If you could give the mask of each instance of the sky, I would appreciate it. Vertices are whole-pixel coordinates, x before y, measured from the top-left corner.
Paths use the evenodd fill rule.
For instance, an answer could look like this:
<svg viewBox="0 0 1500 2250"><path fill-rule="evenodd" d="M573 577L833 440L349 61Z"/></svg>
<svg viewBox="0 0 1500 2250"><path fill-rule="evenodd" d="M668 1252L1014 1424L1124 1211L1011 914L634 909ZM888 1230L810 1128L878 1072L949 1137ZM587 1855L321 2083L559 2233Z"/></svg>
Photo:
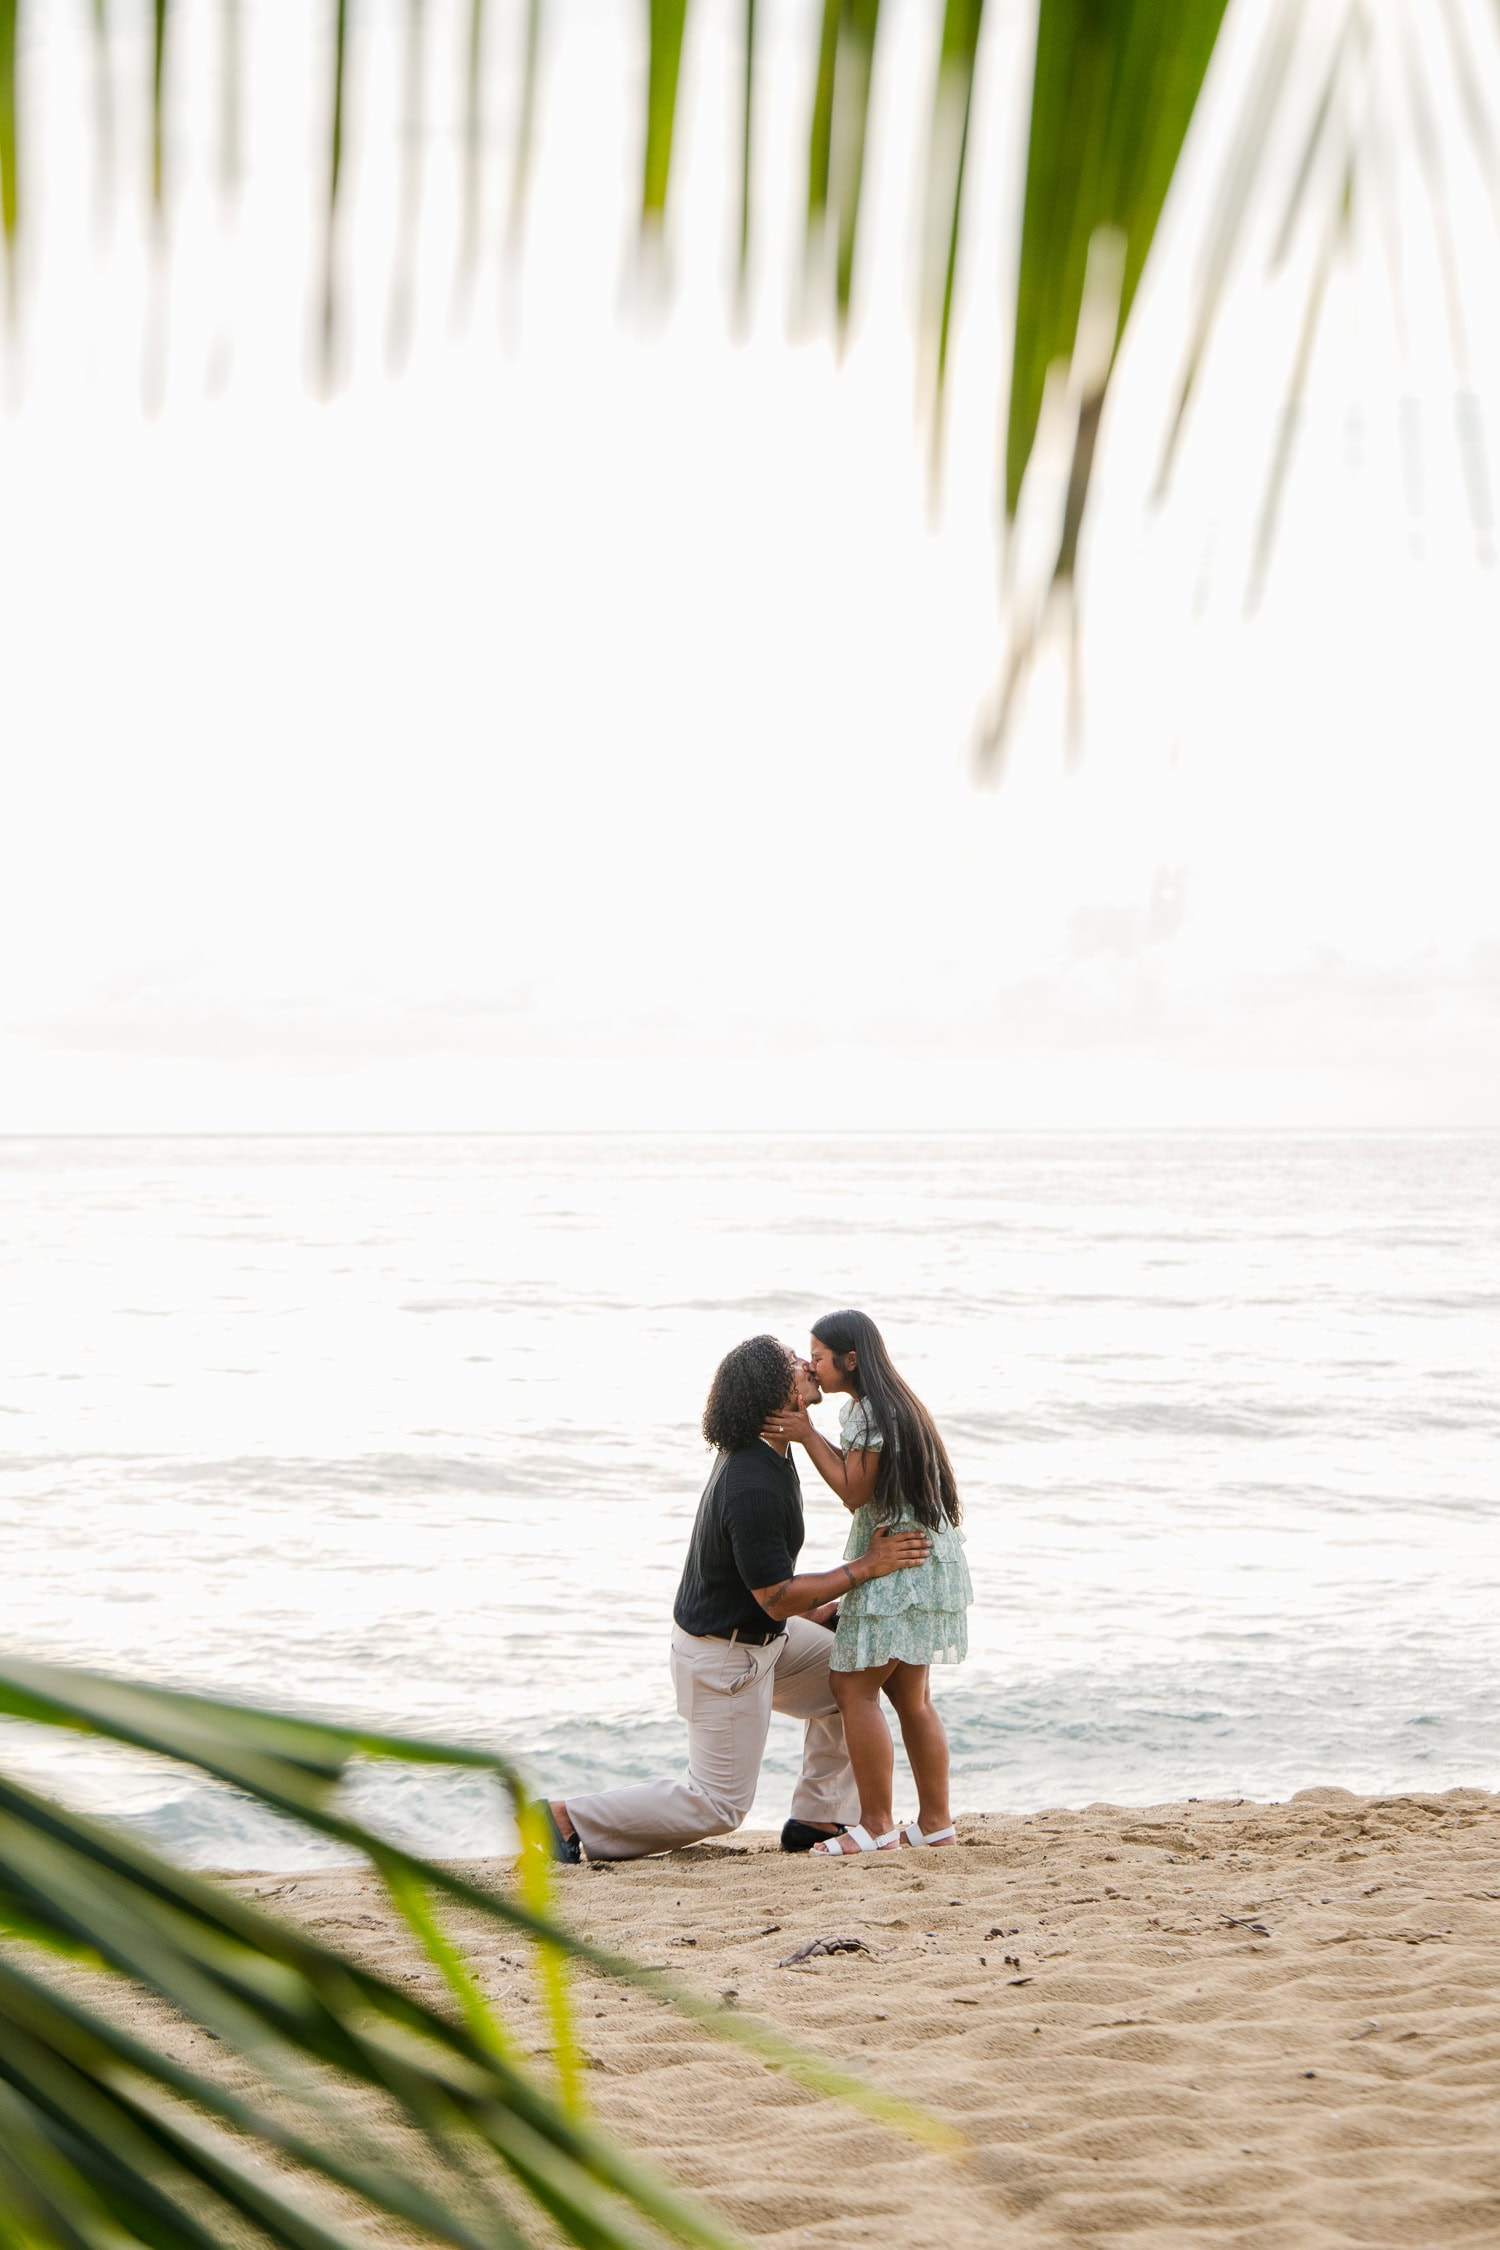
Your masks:
<svg viewBox="0 0 1500 2250"><path fill-rule="evenodd" d="M1121 363L1084 564L1078 740L1068 725L1066 632L1053 631L999 777L978 777L973 747L1041 549L1057 471L1044 443L1006 585L998 568L993 494L1024 133L1029 10L994 0L986 31L942 507L932 507L913 407L912 215L934 16L916 0L892 0L883 31L857 320L844 357L793 317L809 8L768 6L753 294L737 324L729 292L737 8L701 0L688 50L666 285L645 287L630 255L644 11L617 0L562 0L552 9L525 260L507 276L501 252L519 12L492 10L481 251L467 305L457 285L456 101L464 10L433 5L413 344L393 372L386 337L397 190L399 9L385 0L355 11L345 367L330 400L310 377L326 28L321 13L246 4L246 178L232 219L215 188L214 7L182 0L171 90L169 254L153 277L141 190L145 6L116 26L116 169L107 195L96 180L82 11L30 10L24 60L28 232L0 426L0 617L6 818L0 842L0 1132L1500 1125L1496 575L1464 494L1458 424L1500 430L1497 206L1463 122L1437 0L1410 10L1437 124L1457 291L1446 295L1420 139L1392 78L1389 201L1368 195L1330 289L1264 599L1247 615L1248 560L1333 172L1315 166L1305 224L1282 268L1267 256L1337 10L1314 0L1300 87L1230 294L1168 502L1149 499L1214 190L1267 10L1236 8ZM1500 42L1481 9L1465 7L1481 89L1500 111Z"/></svg>

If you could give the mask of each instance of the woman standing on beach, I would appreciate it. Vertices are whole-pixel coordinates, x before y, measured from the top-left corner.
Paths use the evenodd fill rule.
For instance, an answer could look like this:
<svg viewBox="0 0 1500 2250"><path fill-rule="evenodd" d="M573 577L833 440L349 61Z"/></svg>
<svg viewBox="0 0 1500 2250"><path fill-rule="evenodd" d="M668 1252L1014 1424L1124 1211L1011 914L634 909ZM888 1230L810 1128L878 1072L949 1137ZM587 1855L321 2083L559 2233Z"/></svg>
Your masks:
<svg viewBox="0 0 1500 2250"><path fill-rule="evenodd" d="M900 1845L947 1845L956 1841L949 1806L949 1758L945 1730L929 1696L929 1666L962 1661L967 1651L967 1609L973 1591L959 1531L960 1504L948 1455L930 1415L895 1369L877 1326L865 1313L849 1310L823 1317L811 1332L811 1366L822 1392L846 1394L837 1450L812 1426L805 1406L784 1410L767 1422L766 1437L799 1442L854 1519L845 1553L849 1563L864 1555L875 1538L920 1528L931 1540L931 1556L921 1567L859 1585L841 1597L829 1678L841 1712L861 1807L859 1826L815 1849L836 1857ZM879 1700L882 1690L896 1711L920 1799L917 1821L898 1831L892 1809L893 1747Z"/></svg>

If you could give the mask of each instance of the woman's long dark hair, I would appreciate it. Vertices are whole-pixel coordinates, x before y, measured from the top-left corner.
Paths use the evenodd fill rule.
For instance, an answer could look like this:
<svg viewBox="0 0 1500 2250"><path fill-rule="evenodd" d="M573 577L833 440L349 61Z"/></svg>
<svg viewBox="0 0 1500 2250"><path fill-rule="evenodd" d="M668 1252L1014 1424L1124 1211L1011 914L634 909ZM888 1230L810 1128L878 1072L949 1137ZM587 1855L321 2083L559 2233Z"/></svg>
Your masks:
<svg viewBox="0 0 1500 2250"><path fill-rule="evenodd" d="M930 1414L896 1370L877 1325L861 1311L844 1310L819 1318L811 1334L835 1355L858 1354L850 1379L883 1438L873 1503L882 1521L893 1521L904 1509L929 1531L960 1522L961 1508L950 1460Z"/></svg>

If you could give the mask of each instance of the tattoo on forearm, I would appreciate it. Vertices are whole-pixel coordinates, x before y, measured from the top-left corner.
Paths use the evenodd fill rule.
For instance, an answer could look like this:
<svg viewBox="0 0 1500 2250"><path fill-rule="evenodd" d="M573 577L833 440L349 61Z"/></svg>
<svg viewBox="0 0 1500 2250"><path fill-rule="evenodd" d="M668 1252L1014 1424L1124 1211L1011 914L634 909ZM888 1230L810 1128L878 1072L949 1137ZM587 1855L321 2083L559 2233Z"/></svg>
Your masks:
<svg viewBox="0 0 1500 2250"><path fill-rule="evenodd" d="M848 1583L848 1587L852 1591L856 1589L858 1584L850 1565L846 1563L842 1566Z"/></svg>
<svg viewBox="0 0 1500 2250"><path fill-rule="evenodd" d="M770 1590L764 1601L763 1606L770 1607L776 1604L793 1581L789 1578Z"/></svg>

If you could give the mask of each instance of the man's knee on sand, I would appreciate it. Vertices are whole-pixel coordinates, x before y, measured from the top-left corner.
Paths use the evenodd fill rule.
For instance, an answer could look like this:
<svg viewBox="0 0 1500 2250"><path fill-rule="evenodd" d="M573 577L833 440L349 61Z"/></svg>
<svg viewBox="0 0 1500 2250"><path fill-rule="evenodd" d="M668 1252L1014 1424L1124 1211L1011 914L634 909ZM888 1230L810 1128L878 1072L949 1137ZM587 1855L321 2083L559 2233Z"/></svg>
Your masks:
<svg viewBox="0 0 1500 2250"><path fill-rule="evenodd" d="M744 1824L753 1803L754 1785L742 1792L706 1788L694 1778L691 1785L707 1812L712 1815L715 1825L703 1829L706 1836L732 1833Z"/></svg>
<svg viewBox="0 0 1500 2250"><path fill-rule="evenodd" d="M746 1821L753 1802L754 1783L742 1791L707 1786L691 1774L686 1779L664 1786L668 1802L642 1803L633 1790L580 1798L574 1806L559 1800L551 1806L563 1837L576 1833L589 1857L637 1856L735 1832Z"/></svg>

